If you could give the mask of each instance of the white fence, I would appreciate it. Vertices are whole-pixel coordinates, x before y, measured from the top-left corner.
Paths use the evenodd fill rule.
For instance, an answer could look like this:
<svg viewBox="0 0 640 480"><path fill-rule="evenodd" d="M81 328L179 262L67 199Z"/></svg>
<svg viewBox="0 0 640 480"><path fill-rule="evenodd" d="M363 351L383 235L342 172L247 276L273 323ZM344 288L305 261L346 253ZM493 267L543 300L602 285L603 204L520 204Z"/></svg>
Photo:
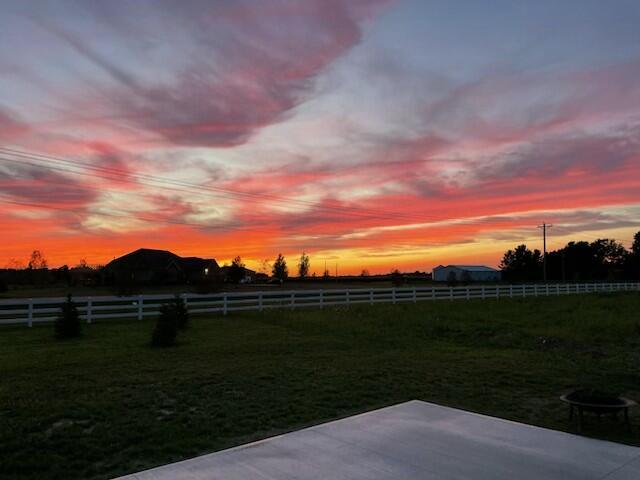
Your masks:
<svg viewBox="0 0 640 480"><path fill-rule="evenodd" d="M459 287L443 287L439 286L353 289L309 290L239 292L208 294L182 294L190 313L226 313L234 311L262 310L270 308L296 308L311 307L322 308L326 306L358 304L413 302L433 300L477 299L511 297L525 297L623 291L640 291L640 282L628 283L542 284L494 285L475 285ZM172 300L175 296L165 294L157 295L76 297L72 298L83 318L88 324L95 320L135 318L140 320L145 317L158 315L159 306ZM24 323L30 326L39 322L49 322L54 320L66 298L25 298L0 300L0 324L15 324Z"/></svg>

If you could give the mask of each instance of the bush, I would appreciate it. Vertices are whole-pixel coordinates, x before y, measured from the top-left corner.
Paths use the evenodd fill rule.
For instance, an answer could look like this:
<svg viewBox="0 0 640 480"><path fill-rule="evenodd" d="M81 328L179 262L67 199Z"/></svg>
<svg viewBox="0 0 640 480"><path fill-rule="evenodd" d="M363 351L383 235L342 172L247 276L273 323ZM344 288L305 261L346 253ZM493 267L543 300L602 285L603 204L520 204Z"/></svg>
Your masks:
<svg viewBox="0 0 640 480"><path fill-rule="evenodd" d="M55 331L55 337L61 339L78 338L81 334L81 319L75 303L72 302L71 295L68 295L67 301L62 305L60 314L56 319L54 327Z"/></svg>
<svg viewBox="0 0 640 480"><path fill-rule="evenodd" d="M152 336L151 345L154 347L169 347L175 345L178 331L178 318L175 304L166 304L161 306L160 311L160 315L157 320Z"/></svg>
<svg viewBox="0 0 640 480"><path fill-rule="evenodd" d="M187 330L189 323L189 316L187 306L185 300L180 296L176 294L174 305L177 323L178 330Z"/></svg>

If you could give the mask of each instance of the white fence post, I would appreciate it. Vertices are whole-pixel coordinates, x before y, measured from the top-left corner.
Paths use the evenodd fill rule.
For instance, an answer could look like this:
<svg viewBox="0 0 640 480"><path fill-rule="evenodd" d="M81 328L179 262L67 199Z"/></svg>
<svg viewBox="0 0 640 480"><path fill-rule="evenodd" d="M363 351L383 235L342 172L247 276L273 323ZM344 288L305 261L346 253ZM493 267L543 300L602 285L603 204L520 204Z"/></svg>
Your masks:
<svg viewBox="0 0 640 480"><path fill-rule="evenodd" d="M449 287L449 298L451 302L453 299L453 287Z"/></svg>
<svg viewBox="0 0 640 480"><path fill-rule="evenodd" d="M435 300L436 298L436 290L434 286L432 286L431 295L432 300Z"/></svg>
<svg viewBox="0 0 640 480"><path fill-rule="evenodd" d="M511 299L513 296L513 286L511 283L509 286L509 295Z"/></svg>
<svg viewBox="0 0 640 480"><path fill-rule="evenodd" d="M413 303L416 303L417 301L416 287L414 287L413 290Z"/></svg>
<svg viewBox="0 0 640 480"><path fill-rule="evenodd" d="M370 289L369 292L370 305L373 305L374 303L374 293L373 289Z"/></svg>
<svg viewBox="0 0 640 480"><path fill-rule="evenodd" d="M392 289L392 303L395 304L396 304L396 289L394 286Z"/></svg>
<svg viewBox="0 0 640 480"><path fill-rule="evenodd" d="M483 284L481 287L481 298L484 299L485 299L485 287Z"/></svg>
<svg viewBox="0 0 640 480"><path fill-rule="evenodd" d="M28 327L32 327L33 325L33 319L34 307L33 298L29 298L28 311L28 317L27 324L28 322Z"/></svg>
<svg viewBox="0 0 640 480"><path fill-rule="evenodd" d="M260 291L258 301L258 305L259 311L263 311L263 293L261 292Z"/></svg>
<svg viewBox="0 0 640 480"><path fill-rule="evenodd" d="M87 323L90 324L92 323L92 299L91 297L87 297Z"/></svg>
<svg viewBox="0 0 640 480"><path fill-rule="evenodd" d="M470 288L468 285L466 288L466 300L469 300L470 298Z"/></svg>
<svg viewBox="0 0 640 480"><path fill-rule="evenodd" d="M228 306L227 293L224 293L223 296L223 315L227 315L228 311Z"/></svg>
<svg viewBox="0 0 640 480"><path fill-rule="evenodd" d="M350 291L348 290L346 290L346 304L349 305L350 305Z"/></svg>
<svg viewBox="0 0 640 480"><path fill-rule="evenodd" d="M295 307L295 293L296 292L292 291L290 297L290 308L293 310Z"/></svg>
<svg viewBox="0 0 640 480"><path fill-rule="evenodd" d="M320 298L319 302L321 310L323 308L324 296L324 290L320 290Z"/></svg>

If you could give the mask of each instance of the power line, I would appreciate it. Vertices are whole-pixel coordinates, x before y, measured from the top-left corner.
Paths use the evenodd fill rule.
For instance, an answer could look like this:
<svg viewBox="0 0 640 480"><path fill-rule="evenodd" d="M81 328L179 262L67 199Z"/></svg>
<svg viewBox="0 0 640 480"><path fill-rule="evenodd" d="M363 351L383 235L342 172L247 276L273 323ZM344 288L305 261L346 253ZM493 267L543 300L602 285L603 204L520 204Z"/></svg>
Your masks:
<svg viewBox="0 0 640 480"><path fill-rule="evenodd" d="M221 196L238 198L249 201L262 201L267 200L287 206L296 205L313 208L319 210L367 219L400 219L423 222L430 217L424 216L420 217L398 213L327 204L318 204L311 201L262 193L245 192L226 188L198 184L140 173L134 173L121 169L84 164L84 163L47 155L27 152L4 147L0 147L0 151L11 156L29 160L43 162L45 165L24 161L19 161L13 158L0 157L2 161L29 165L35 167L79 175L92 176L109 180L122 181L123 177L132 178L146 186L159 187L166 188L183 192L203 194L202 190ZM90 175L85 172L60 168L60 166L75 168L101 173L103 175ZM47 164L48 163L58 164L58 168Z"/></svg>

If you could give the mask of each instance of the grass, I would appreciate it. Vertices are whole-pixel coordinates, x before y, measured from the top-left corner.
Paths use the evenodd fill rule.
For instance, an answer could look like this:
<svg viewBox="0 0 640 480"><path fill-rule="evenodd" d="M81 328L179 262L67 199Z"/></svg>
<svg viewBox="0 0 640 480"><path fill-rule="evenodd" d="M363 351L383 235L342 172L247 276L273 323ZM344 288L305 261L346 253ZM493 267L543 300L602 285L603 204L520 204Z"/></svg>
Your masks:
<svg viewBox="0 0 640 480"><path fill-rule="evenodd" d="M363 411L416 398L555 429L571 431L566 408L558 400L558 395L583 382L585 374L609 389L640 399L640 296L636 293L580 296L368 306L320 310L253 312L225 317L194 318L190 330L181 335L179 347L161 350L148 348L152 322L107 322L85 326L83 339L61 342L54 341L52 326L1 328L0 336L0 478L17 480L54 479L103 479L208 452ZM588 421L583 434L639 445L638 433L627 433L621 424L604 419Z"/></svg>

